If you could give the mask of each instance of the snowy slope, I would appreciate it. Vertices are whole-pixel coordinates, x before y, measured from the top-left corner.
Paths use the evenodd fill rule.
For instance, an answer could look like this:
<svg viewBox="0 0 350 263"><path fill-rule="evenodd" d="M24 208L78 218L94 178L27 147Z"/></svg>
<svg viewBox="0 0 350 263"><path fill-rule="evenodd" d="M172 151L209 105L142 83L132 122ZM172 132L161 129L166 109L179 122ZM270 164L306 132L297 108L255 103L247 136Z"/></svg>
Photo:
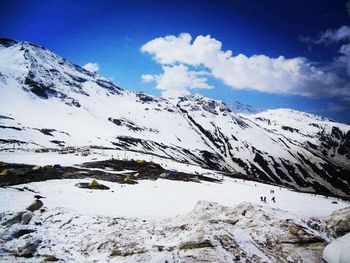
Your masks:
<svg viewBox="0 0 350 263"><path fill-rule="evenodd" d="M185 97L168 100L141 93L136 93L121 89L109 80L97 74L89 72L67 61L45 48L26 42L0 39L0 92L2 100L0 107L0 149L8 153L14 146L17 150L54 149L62 149L66 147L110 149L132 151L180 162L244 175L263 181L286 186L306 191L316 191L328 194L350 195L350 127L345 125L305 113L282 109L256 113L251 109L243 111L244 106L236 104L241 110L236 113L222 102L202 97Z"/></svg>
<svg viewBox="0 0 350 263"><path fill-rule="evenodd" d="M54 180L32 183L0 189L0 258L7 262L41 262L50 256L65 262L92 262L96 261L111 262L256 262L320 262L324 246L336 236L332 230L342 229L350 212L347 202L341 201L337 204L331 204L335 199L294 192L276 187L239 180L225 179L223 184L210 184L182 182L173 182L160 179L156 181L143 181L139 184L122 186L111 182L102 182L112 188L106 191L82 189L74 185L80 180ZM34 193L46 197L41 199L44 204L43 209L32 212L24 211L25 207L32 202ZM270 189L275 189L276 203L270 201ZM259 195L269 196L267 203L259 202Z"/></svg>
<svg viewBox="0 0 350 263"><path fill-rule="evenodd" d="M1 189L0 196L0 212L9 211L21 211L24 203L30 203L33 198L33 192L15 190L25 186L39 194L45 197L45 205L51 209L60 207L83 214L106 216L117 216L154 219L165 219L189 213L199 201L217 202L221 205L233 207L245 202L284 210L299 217L315 217L326 216L335 210L349 206L348 202L338 200L337 204L331 204L337 198L326 198L322 196L316 196L312 194L300 193L286 189L259 183L227 178L221 184L205 182L199 183L175 181L159 179L155 181L147 180L141 181L135 185L122 185L106 181L98 181L110 187L110 191L94 191L87 189L82 189L75 186L78 182L90 182L89 178L82 180L77 179L55 180L29 183ZM259 196L267 196L267 203L262 203ZM276 203L270 201L274 195ZM275 190L272 195L269 190Z"/></svg>
<svg viewBox="0 0 350 263"><path fill-rule="evenodd" d="M250 105L247 105L242 103L238 101L233 102L235 103L228 104L228 106L232 112L243 114L255 114L259 112L259 111L254 108Z"/></svg>

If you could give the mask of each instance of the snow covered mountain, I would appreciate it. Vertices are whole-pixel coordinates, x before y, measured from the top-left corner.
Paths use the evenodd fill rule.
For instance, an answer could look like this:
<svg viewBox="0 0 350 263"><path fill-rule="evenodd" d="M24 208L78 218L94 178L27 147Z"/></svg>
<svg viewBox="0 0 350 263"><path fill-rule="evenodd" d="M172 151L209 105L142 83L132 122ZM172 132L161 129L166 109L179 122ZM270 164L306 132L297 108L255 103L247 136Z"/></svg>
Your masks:
<svg viewBox="0 0 350 263"><path fill-rule="evenodd" d="M206 168L216 169L265 182L291 187L298 190L350 196L350 126L309 114L287 109L270 110L257 113L252 110L233 112L225 103L203 97L183 97L176 99L165 99L142 93L130 92L119 87L109 80L95 73L90 72L65 60L47 49L27 42L20 42L8 39L0 39L0 151L9 151L15 146L17 150L60 149L67 147L103 149L123 149L174 160L180 162L199 165Z"/></svg>
<svg viewBox="0 0 350 263"><path fill-rule="evenodd" d="M228 105L228 106L232 112L244 114L255 114L259 112L259 111L255 109L250 105L246 105L238 101L235 101L235 102Z"/></svg>

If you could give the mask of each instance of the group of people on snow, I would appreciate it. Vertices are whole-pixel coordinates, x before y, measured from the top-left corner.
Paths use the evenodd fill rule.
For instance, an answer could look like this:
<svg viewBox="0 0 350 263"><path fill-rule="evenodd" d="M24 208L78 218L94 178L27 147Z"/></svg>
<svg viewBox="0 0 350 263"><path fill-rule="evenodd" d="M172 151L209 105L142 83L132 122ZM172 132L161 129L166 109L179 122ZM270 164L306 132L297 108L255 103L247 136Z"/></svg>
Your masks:
<svg viewBox="0 0 350 263"><path fill-rule="evenodd" d="M261 201L262 202L267 203L266 196L262 196L260 197ZM276 201L275 197L273 196L271 199L271 201L275 203Z"/></svg>

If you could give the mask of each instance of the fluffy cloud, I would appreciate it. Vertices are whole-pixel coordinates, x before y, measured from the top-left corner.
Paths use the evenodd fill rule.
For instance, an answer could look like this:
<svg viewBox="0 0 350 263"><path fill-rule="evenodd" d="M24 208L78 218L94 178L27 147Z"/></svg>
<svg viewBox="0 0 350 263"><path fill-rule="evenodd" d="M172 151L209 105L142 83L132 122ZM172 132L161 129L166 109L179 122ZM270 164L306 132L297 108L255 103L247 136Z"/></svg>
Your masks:
<svg viewBox="0 0 350 263"><path fill-rule="evenodd" d="M233 55L231 50L226 51L222 50L222 43L209 35L205 36L199 35L193 40L190 34L184 33L177 36L169 36L157 38L150 41L141 47L142 52L150 54L155 61L163 65L172 65L183 64L195 67L205 67L213 77L219 79L232 88L237 89L241 89L248 88L264 92L280 94L291 94L312 97L326 96L329 95L336 96L340 94L346 94L350 97L349 89L343 87L345 81L338 77L337 74L323 70L315 66L306 59L299 57L289 59L282 56L276 58L272 58L265 55L255 55L248 57L242 54ZM162 67L166 69L170 67Z"/></svg>
<svg viewBox="0 0 350 263"><path fill-rule="evenodd" d="M142 75L142 81L149 82L156 81L156 88L160 90L163 97L176 97L180 96L189 95L191 89L210 89L213 87L207 84L206 72L196 71L192 71L187 67L181 64L180 65L168 66L162 66L163 73L158 75L154 75L146 74Z"/></svg>
<svg viewBox="0 0 350 263"><path fill-rule="evenodd" d="M85 69L91 72L97 72L99 70L99 66L98 63L92 63L90 62L86 64L82 67Z"/></svg>

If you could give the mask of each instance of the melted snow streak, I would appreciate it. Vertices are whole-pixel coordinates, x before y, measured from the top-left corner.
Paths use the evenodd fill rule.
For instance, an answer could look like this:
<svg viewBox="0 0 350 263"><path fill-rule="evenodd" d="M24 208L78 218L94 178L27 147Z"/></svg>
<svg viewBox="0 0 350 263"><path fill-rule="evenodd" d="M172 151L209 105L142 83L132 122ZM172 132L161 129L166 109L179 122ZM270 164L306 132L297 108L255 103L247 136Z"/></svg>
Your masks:
<svg viewBox="0 0 350 263"><path fill-rule="evenodd" d="M40 148L59 149L63 147L90 148L125 150L163 158L175 161L228 172L256 180L293 188L298 190L345 196L350 196L350 126L310 114L286 109L280 109L258 112L237 102L233 110L222 102L203 97L184 97L176 99L164 99L141 93L136 93L121 89L111 81L95 73L90 72L65 60L47 49L27 42L19 42L7 39L0 39L0 90L2 97L0 108L0 150L5 151L15 148L19 150L32 150Z"/></svg>

